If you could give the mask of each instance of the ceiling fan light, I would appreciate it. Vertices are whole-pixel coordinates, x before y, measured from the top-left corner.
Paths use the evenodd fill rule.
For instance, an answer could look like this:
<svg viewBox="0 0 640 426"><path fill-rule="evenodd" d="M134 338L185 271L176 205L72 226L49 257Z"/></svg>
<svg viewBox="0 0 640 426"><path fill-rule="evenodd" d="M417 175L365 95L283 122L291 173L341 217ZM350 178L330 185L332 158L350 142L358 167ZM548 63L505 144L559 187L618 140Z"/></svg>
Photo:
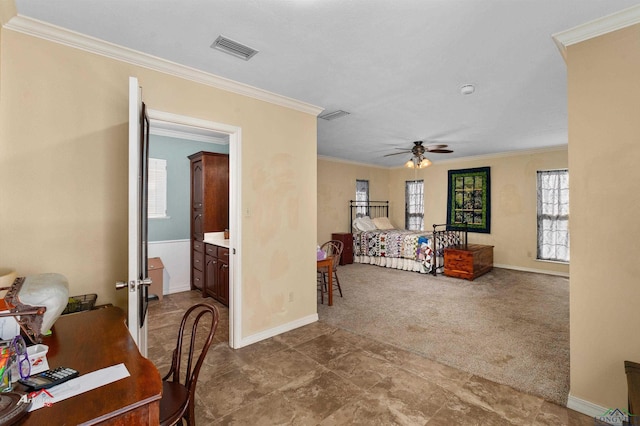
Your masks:
<svg viewBox="0 0 640 426"><path fill-rule="evenodd" d="M413 157L406 162L404 166L408 168L415 168Z"/></svg>
<svg viewBox="0 0 640 426"><path fill-rule="evenodd" d="M432 163L429 159L425 157L420 162L418 166L418 168L425 168L431 165Z"/></svg>

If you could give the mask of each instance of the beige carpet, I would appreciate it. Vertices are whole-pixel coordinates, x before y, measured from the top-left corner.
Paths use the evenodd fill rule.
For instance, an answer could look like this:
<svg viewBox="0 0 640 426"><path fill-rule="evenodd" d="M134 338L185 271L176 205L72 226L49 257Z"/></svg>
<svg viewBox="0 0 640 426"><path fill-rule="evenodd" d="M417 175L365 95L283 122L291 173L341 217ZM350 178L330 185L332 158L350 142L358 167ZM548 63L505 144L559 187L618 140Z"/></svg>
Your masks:
<svg viewBox="0 0 640 426"><path fill-rule="evenodd" d="M437 277L368 265L355 264L340 266L338 270L344 296L340 298L336 290L334 306L318 305L320 321L421 354L428 358L541 397L557 404L566 405L569 388L569 280L563 277L515 271L497 268L472 282L438 275Z"/></svg>

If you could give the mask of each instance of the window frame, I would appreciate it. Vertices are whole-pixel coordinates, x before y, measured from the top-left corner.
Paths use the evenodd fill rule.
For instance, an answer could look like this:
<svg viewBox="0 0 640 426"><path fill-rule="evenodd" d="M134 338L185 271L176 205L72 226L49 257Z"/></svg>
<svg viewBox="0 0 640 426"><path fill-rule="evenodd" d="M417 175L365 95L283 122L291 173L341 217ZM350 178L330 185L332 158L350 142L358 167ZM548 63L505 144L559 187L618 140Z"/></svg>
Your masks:
<svg viewBox="0 0 640 426"><path fill-rule="evenodd" d="M536 260L570 264L570 233L569 229L570 211L569 186L569 171L567 167L563 169L538 170L536 174L537 213L536 218L537 223ZM545 176L556 176L558 181L554 187L541 187L546 183L541 180ZM566 258L558 253L566 246ZM545 207L551 205L553 212L545 212ZM554 256L545 255L554 247ZM546 221L551 221L551 229L545 226ZM553 194L543 194L544 190L553 191ZM555 197L557 202L549 202L550 197ZM566 244L562 244L563 238Z"/></svg>
<svg viewBox="0 0 640 426"><path fill-rule="evenodd" d="M424 231L424 179L417 179L415 180L405 181L405 230ZM419 183L419 194L412 190L413 187L418 187ZM412 197L414 201L419 201L419 203L412 203ZM418 227L415 230L413 227L414 225ZM417 223L415 223L418 218Z"/></svg>
<svg viewBox="0 0 640 426"><path fill-rule="evenodd" d="M149 157L148 166L148 203L147 215L148 219L168 219L168 202L167 185L167 159Z"/></svg>
<svg viewBox="0 0 640 426"><path fill-rule="evenodd" d="M361 179L356 179L355 202L356 200L356 218L360 218L365 216L369 216L369 200L370 202L369 193L369 180ZM367 189L364 191L359 191L359 186L363 186Z"/></svg>

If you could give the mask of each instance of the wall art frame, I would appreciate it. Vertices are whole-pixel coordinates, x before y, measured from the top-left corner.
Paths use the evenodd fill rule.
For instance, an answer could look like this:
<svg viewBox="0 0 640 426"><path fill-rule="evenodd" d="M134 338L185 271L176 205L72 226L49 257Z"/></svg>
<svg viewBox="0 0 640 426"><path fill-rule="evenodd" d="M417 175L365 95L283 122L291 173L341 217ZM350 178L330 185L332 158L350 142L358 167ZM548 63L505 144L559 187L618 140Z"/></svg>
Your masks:
<svg viewBox="0 0 640 426"><path fill-rule="evenodd" d="M469 232L490 233L491 206L490 167L448 170L447 229L463 229L465 222Z"/></svg>

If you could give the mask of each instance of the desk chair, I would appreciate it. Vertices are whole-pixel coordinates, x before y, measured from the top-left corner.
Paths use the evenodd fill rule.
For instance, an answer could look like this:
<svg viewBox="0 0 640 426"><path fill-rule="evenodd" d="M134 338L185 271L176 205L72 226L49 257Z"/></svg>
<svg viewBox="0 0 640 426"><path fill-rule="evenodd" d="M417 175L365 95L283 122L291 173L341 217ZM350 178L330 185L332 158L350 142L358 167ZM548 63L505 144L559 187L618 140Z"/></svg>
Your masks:
<svg viewBox="0 0 640 426"><path fill-rule="evenodd" d="M195 391L199 372L211 343L219 321L219 314L217 308L205 303L200 303L189 308L184 315L179 329L177 344L172 357L172 364L170 370L163 379L163 390L160 405L160 426L167 426L182 423L183 418L187 420L187 425L195 425L194 405L195 407ZM186 356L186 364L185 384L180 383L180 369L183 356ZM184 334L187 324L191 324L191 333ZM204 321L202 326L199 322L209 315L212 321ZM200 351L194 366L193 362L194 354ZM187 344L183 347L183 337L188 337Z"/></svg>
<svg viewBox="0 0 640 426"><path fill-rule="evenodd" d="M342 297L342 293L340 283L337 274L337 267L339 264L344 245L343 241L335 240L331 240L322 244L321 249L327 253L327 256L333 256L333 271L327 271L327 267L318 268L317 272L319 275L319 287L321 295L321 303L323 303L324 294L327 290L327 280L326 273L333 273L333 277L334 287L339 290L340 297Z"/></svg>

